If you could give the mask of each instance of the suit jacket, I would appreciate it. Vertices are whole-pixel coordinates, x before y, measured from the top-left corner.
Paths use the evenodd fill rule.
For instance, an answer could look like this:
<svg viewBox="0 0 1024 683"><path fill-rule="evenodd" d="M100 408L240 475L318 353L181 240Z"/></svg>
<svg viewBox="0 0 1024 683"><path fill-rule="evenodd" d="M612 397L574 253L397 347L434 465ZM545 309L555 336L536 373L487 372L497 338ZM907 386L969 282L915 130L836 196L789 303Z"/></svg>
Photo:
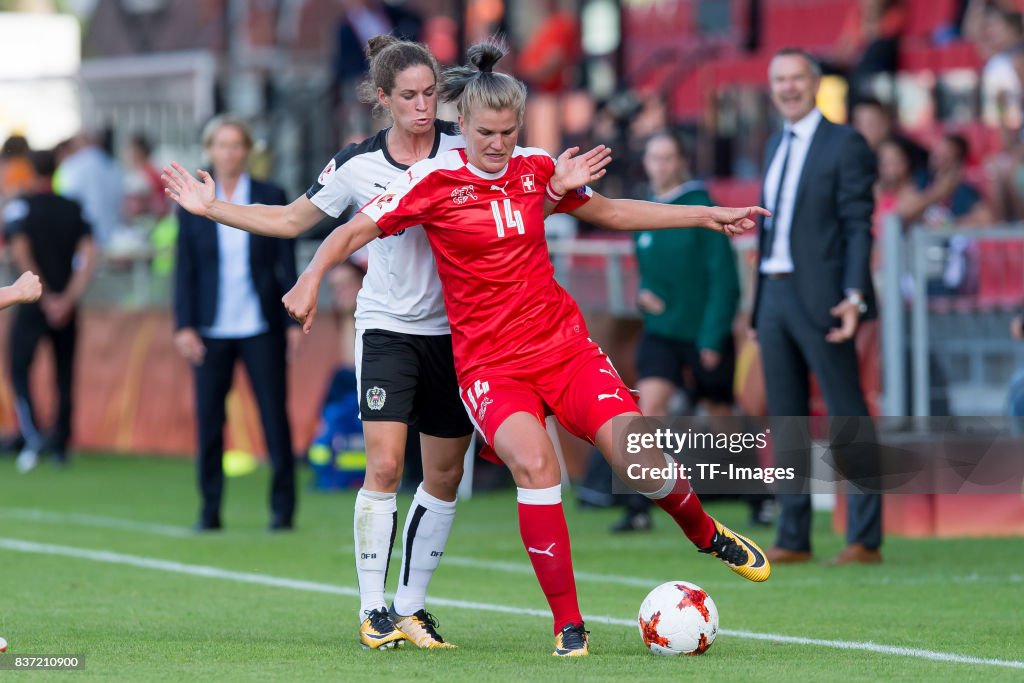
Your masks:
<svg viewBox="0 0 1024 683"><path fill-rule="evenodd" d="M196 216L178 208L179 230L177 249L174 308L176 329L209 327L214 322L218 299L219 277L219 249L216 223L207 218ZM291 321L280 299L295 283L297 278L294 248L294 241L255 235L251 235L249 242L249 264L255 290L270 331L282 332ZM287 201L283 190L276 185L251 180L250 203L282 205Z"/></svg>
<svg viewBox="0 0 1024 683"><path fill-rule="evenodd" d="M828 311L843 299L846 289L861 290L869 310L862 319L876 315L875 297L870 270L871 235L874 207L873 187L876 177L876 163L874 155L861 135L849 127L835 124L822 118L813 136L798 183L789 240L798 300L810 318L823 330L837 326L838 322ZM766 173L782 139L781 131L768 140L765 159ZM764 276L759 274L752 317L756 330L758 309ZM763 227L759 232L759 251L762 256L767 248L767 235Z"/></svg>

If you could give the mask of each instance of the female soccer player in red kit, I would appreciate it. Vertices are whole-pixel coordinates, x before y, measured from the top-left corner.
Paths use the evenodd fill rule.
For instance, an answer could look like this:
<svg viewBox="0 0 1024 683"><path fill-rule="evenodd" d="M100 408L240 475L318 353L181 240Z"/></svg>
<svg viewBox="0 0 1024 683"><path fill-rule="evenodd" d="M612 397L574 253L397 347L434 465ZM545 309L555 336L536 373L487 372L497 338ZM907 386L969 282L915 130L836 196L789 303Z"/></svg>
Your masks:
<svg viewBox="0 0 1024 683"><path fill-rule="evenodd" d="M526 87L511 76L491 71L504 52L491 42L470 48L471 66L448 70L441 81L441 97L457 103L466 146L414 165L327 239L284 302L290 313L308 328L313 323L320 280L330 267L373 239L422 223L434 251L452 330L456 368L464 402L478 430L509 467L518 486L519 525L523 542L554 616L555 656L577 656L589 654L588 638L577 602L568 532L561 503L559 466L543 423L548 408L569 431L596 444L618 474L670 514L700 551L715 555L748 580L764 581L771 571L759 547L707 516L685 478L629 480L621 440L613 440L612 417L641 417L635 401L606 356L591 339L577 305L556 282L544 235L544 205L602 226L629 231L696 225L735 235L754 226L752 216L768 213L760 208L710 208L607 199L583 186L592 177L588 162L564 152L557 164L545 151L515 146L525 107ZM647 467L664 467L665 455L650 448L630 460Z"/></svg>

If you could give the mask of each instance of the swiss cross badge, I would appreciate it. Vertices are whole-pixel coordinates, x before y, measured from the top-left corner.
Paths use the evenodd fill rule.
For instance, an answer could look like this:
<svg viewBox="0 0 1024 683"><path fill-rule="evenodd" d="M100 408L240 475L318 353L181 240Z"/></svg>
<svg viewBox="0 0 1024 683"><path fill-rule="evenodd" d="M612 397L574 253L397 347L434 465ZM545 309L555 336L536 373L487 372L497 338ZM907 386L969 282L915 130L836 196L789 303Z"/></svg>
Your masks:
<svg viewBox="0 0 1024 683"><path fill-rule="evenodd" d="M536 188L533 174L529 174L521 176L522 187L524 192L533 192Z"/></svg>

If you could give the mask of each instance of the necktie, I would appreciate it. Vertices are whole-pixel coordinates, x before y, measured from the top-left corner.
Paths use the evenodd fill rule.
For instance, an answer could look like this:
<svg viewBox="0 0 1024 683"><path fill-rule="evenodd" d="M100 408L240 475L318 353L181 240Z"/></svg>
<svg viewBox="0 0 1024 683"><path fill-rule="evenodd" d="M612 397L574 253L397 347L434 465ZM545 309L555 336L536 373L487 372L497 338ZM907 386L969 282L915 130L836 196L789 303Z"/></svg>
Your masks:
<svg viewBox="0 0 1024 683"><path fill-rule="evenodd" d="M768 231L768 240L762 260L770 258L772 254L776 232L774 228L778 221L781 209L781 203L783 188L785 184L789 160L793 142L795 136L792 130L787 129L783 135L782 144L785 148L781 170L772 207L772 216L765 219L764 226Z"/></svg>

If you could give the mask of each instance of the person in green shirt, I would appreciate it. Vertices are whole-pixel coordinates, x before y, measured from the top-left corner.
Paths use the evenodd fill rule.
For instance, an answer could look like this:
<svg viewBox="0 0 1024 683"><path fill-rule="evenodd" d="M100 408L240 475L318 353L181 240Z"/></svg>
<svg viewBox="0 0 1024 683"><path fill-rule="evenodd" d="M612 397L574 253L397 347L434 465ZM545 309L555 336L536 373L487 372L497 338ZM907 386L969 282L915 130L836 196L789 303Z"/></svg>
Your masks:
<svg viewBox="0 0 1024 683"><path fill-rule="evenodd" d="M635 354L640 408L645 415L668 416L670 401L678 388L686 392L692 406L701 401L706 412L713 416L732 416L735 351L731 327L739 305L740 285L734 250L727 236L706 230L678 229L634 233L640 282L637 303L643 315L644 329ZM703 183L692 177L688 156L680 140L668 132L654 134L646 144L643 161L654 201L682 205L714 205ZM649 500L628 495L626 516L611 529L616 532L650 529Z"/></svg>

